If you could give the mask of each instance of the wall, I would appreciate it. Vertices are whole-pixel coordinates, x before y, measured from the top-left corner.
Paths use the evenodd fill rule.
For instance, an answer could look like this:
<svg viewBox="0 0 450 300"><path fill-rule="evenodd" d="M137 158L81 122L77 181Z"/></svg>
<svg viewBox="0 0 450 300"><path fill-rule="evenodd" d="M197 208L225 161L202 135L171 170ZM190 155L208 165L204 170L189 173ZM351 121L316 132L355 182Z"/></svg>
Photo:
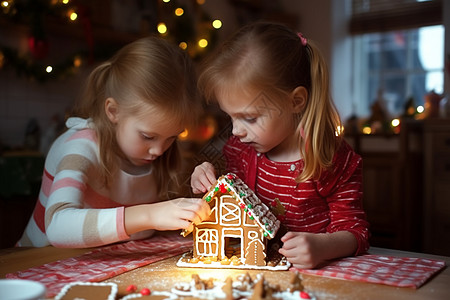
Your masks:
<svg viewBox="0 0 450 300"><path fill-rule="evenodd" d="M351 12L351 0L333 0L309 1L283 0L284 9L298 14L300 22L299 29L308 37L317 43L328 64L330 75L331 93L337 108L343 120L347 119L352 113L351 76L352 65L351 40L347 33L347 19Z"/></svg>
<svg viewBox="0 0 450 300"><path fill-rule="evenodd" d="M35 118L38 122L43 134L51 124L52 119L56 116L63 121L66 111L70 109L81 84L80 79L85 75L81 75L56 83L48 83L44 85L34 82L30 82L22 78L16 78L12 71L5 71L0 74L0 142L5 146L14 148L21 147L24 142L26 127L31 118Z"/></svg>
<svg viewBox="0 0 450 300"><path fill-rule="evenodd" d="M17 74L16 69L8 65L0 69L0 151L4 148L18 148L23 147L27 123L33 118L37 120L41 129L41 133L45 133L46 129L50 126L53 117L57 116L63 121L66 111L70 109L74 101L78 96L79 90L92 66L87 65L78 69L75 76L71 76L64 79L52 80L42 83L35 80L31 80ZM28 34L19 28L16 30L8 30L0 29L0 44L16 49L22 52L26 51ZM67 41L63 38L56 41L51 39L49 44L55 46L48 51L53 51L52 55L56 55L56 59L63 58L75 49L79 49L78 43L71 41Z"/></svg>
<svg viewBox="0 0 450 300"><path fill-rule="evenodd" d="M343 120L351 115L353 98L351 91L352 73L352 58L351 41L346 29L347 18L350 13L351 0L322 0L318 1L298 0L279 0L280 4L285 11L298 15L298 29L304 33L307 37L316 41L329 65L331 76L331 89L334 100ZM20 146L23 142L26 125L30 118L36 118L44 131L54 113L63 117L66 109L70 107L76 97L82 82L92 66L81 69L77 76L57 82L50 82L44 85L17 77L14 71L6 68L0 69L0 150L2 144L14 147ZM210 1L205 2L205 9L212 18L221 18L224 25L220 32L220 39L226 39L238 27L237 11L225 1ZM0 42L4 44L4 40L18 44L26 44L26 35L9 32L0 29ZM450 1L444 1L444 25L450 29ZM445 53L450 53L450 30L446 31ZM445 91L450 93L450 76L446 74ZM73 46L73 42L68 41L64 44L67 52Z"/></svg>

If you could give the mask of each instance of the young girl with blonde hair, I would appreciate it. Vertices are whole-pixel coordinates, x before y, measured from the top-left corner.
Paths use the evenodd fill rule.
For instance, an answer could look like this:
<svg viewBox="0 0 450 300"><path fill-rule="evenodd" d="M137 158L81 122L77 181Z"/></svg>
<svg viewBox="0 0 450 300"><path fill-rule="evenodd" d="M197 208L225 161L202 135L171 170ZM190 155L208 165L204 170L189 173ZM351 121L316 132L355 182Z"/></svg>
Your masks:
<svg viewBox="0 0 450 300"><path fill-rule="evenodd" d="M281 238L283 245L279 251L297 268L314 268L324 261L340 257L364 253L368 248L369 231L362 205L362 160L343 139L339 132L341 121L330 96L328 70L321 54L313 42L283 25L267 23L256 23L244 27L234 35L206 65L199 79L199 85L207 101L216 101L222 110L230 116L233 126L232 135L223 149L227 163L227 171L236 173L268 206L281 202L286 212L278 216L289 231ZM190 182L194 193L205 192L216 180L215 170L211 162L204 162L195 168Z"/></svg>
<svg viewBox="0 0 450 300"><path fill-rule="evenodd" d="M88 79L85 93L76 109L75 117L69 118L66 124L68 128L53 144L46 159L42 185L34 212L18 246L45 246L51 244L57 247L93 247L131 239L148 237L156 230L171 230L187 228L209 216L209 207L200 199L180 198L169 200L169 186L175 179L181 163L176 141L178 136L195 118L201 107L197 100L197 86L191 61L182 50L166 41L153 37L148 37L136 41L124 47L110 60L101 64L93 70Z"/></svg>

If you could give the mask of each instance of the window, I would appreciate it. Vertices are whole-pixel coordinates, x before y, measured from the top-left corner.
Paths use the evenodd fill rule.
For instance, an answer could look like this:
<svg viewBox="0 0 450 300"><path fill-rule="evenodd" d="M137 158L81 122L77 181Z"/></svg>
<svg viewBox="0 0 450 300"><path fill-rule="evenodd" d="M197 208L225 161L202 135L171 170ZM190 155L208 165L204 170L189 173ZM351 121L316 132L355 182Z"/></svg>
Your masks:
<svg viewBox="0 0 450 300"><path fill-rule="evenodd" d="M403 114L405 103L412 97L416 106L424 104L424 95L433 90L439 94L443 92L444 78L444 29L442 25L436 25L414 29L393 31L389 32L369 33L355 36L353 40L353 50L357 58L354 65L354 95L359 99L364 99L368 101L361 101L358 110L358 115L370 115L370 107L376 99L382 96L388 113L392 116L397 116Z"/></svg>
<svg viewBox="0 0 450 300"><path fill-rule="evenodd" d="M437 93L443 93L444 77L444 28L442 24L442 0L426 1L407 0L399 1L371 0L353 0L353 10L350 25L350 31L353 35L353 52L354 56L353 73L353 93L356 99L354 104L356 115L361 116L368 116L373 102L382 96L387 113L394 117L403 114L406 102L412 98L416 106L423 105L424 95L433 90Z"/></svg>
<svg viewBox="0 0 450 300"><path fill-rule="evenodd" d="M216 229L198 229L197 242L197 254L203 256L218 256L219 234L218 230Z"/></svg>

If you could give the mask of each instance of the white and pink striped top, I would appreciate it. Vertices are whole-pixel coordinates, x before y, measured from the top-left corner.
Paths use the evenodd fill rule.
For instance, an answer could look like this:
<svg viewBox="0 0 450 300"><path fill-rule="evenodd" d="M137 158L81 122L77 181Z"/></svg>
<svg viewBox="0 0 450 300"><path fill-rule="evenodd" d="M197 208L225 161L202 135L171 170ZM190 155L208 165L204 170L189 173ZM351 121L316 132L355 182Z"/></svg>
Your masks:
<svg viewBox="0 0 450 300"><path fill-rule="evenodd" d="M124 225L124 210L126 206L144 203L158 202L154 178L150 166L145 170L140 169L135 176L133 170L120 170L115 173L109 189L103 184L99 171L100 166L98 145L95 131L91 129L89 120L77 118L69 118L66 124L69 129L55 140L47 156L39 195L34 211L24 232L16 246L27 246L42 247L51 244L57 247L71 247L75 248L92 247L108 244L132 238L138 238L152 235L152 231L141 232L131 237L127 235Z"/></svg>
<svg viewBox="0 0 450 300"><path fill-rule="evenodd" d="M309 180L298 184L295 179L303 168L303 160L291 162L277 162L269 160L264 154L258 153L250 146L240 142L238 138L232 136L228 141L223 150L227 161L227 172L233 172L243 180L250 188L254 189L258 197L267 205L274 205L275 198L279 200L285 209L285 214L277 216L288 230L297 232L330 233L340 231L348 231L355 235L358 242L358 248L355 254L363 253L368 250L369 229L362 203L362 158L355 153L347 143L343 142L334 157L332 170L324 171L318 180Z"/></svg>

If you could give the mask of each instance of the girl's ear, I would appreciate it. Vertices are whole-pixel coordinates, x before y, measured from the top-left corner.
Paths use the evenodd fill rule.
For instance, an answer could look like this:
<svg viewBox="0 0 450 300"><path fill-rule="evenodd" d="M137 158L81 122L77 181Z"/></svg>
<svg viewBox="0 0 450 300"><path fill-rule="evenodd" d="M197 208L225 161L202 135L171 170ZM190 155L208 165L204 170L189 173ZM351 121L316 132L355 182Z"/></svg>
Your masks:
<svg viewBox="0 0 450 300"><path fill-rule="evenodd" d="M293 112L296 113L302 112L307 103L308 97L308 92L306 88L302 86L297 86L292 93L293 108Z"/></svg>
<svg viewBox="0 0 450 300"><path fill-rule="evenodd" d="M119 106L117 102L112 98L110 97L105 100L105 112L109 120L114 124L118 122L119 116Z"/></svg>

